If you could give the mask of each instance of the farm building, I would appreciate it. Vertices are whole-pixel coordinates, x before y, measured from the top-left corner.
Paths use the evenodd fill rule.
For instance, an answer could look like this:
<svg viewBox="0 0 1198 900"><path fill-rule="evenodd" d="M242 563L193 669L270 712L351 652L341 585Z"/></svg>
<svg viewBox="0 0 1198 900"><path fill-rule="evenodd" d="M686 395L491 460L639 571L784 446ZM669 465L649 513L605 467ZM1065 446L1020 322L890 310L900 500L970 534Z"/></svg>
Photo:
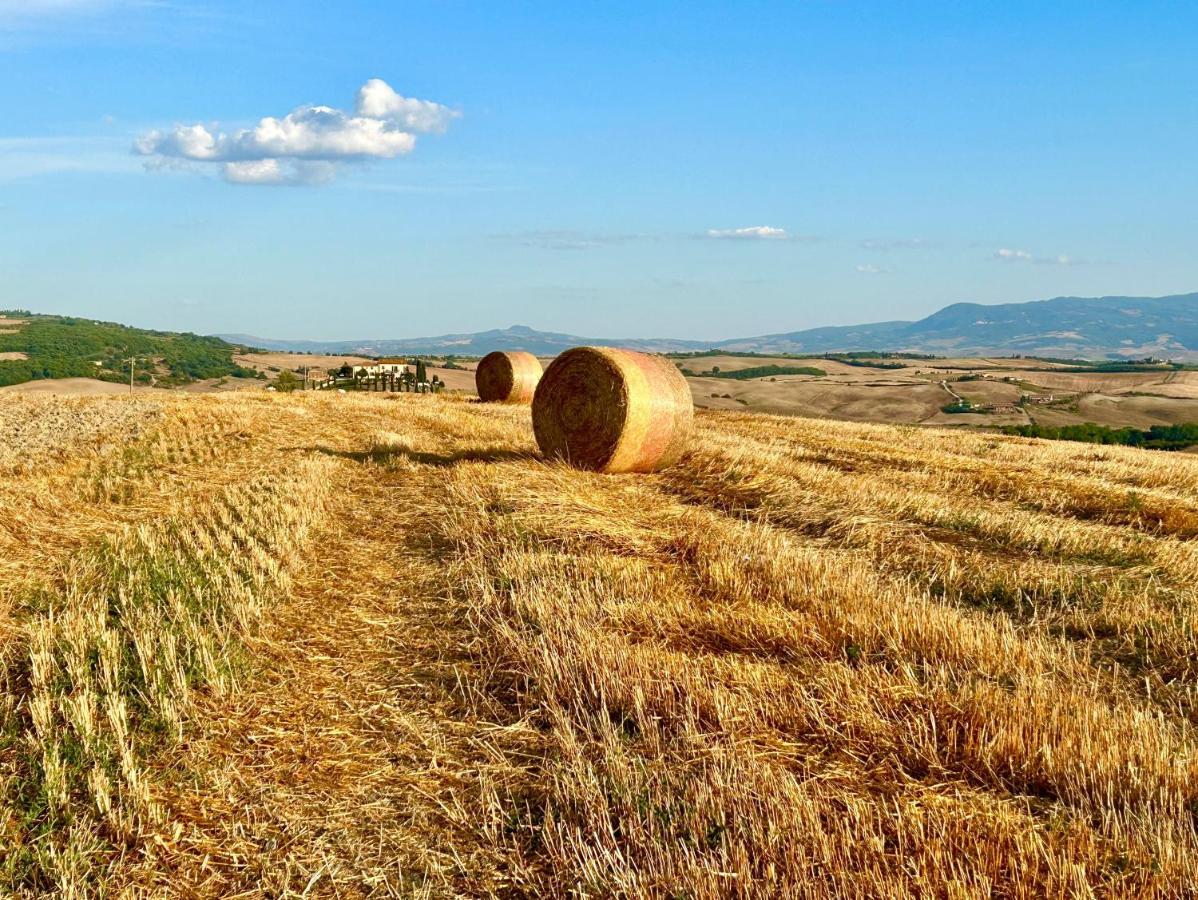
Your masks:
<svg viewBox="0 0 1198 900"><path fill-rule="evenodd" d="M368 375L398 375L406 373L408 371L406 359L389 358L387 359L381 359L368 366L361 367L360 371L364 371Z"/></svg>

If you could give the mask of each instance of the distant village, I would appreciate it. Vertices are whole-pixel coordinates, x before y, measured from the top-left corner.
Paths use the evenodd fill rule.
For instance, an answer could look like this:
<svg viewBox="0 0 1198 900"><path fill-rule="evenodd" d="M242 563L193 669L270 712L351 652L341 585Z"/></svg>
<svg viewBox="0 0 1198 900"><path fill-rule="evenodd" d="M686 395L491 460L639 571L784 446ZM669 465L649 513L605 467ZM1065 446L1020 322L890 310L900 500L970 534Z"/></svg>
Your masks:
<svg viewBox="0 0 1198 900"><path fill-rule="evenodd" d="M344 364L337 368L325 370L321 376L306 369L298 369L299 375L289 371L281 372L275 382L268 390L284 391L301 390L326 390L330 389L387 392L440 393L445 387L445 383L437 374L428 374L426 361L395 358L384 358L365 365Z"/></svg>

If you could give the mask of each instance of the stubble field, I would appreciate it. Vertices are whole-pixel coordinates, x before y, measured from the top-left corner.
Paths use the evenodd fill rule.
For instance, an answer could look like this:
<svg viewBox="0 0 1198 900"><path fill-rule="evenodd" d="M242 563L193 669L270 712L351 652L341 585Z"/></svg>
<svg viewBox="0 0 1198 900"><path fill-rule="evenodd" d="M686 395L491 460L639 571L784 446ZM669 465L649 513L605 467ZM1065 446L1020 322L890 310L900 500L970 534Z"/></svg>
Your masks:
<svg viewBox="0 0 1198 900"><path fill-rule="evenodd" d="M441 395L242 394L76 398L24 397L0 410L0 891L25 895L414 896L906 897L1185 896L1198 880L1198 644L1198 457L944 431L723 412L701 412L692 452L677 467L654 476L596 476L540 460L524 409L484 406Z"/></svg>

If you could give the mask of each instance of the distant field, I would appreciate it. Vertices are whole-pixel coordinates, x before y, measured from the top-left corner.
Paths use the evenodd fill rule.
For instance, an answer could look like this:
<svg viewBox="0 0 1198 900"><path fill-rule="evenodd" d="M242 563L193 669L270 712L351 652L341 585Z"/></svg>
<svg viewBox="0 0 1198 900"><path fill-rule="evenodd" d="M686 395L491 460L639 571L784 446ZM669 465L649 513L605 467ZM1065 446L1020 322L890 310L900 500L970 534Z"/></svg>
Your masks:
<svg viewBox="0 0 1198 900"><path fill-rule="evenodd" d="M744 380L696 376L688 379L698 408L759 412L863 422L960 426L994 426L1018 424L1064 425L1091 422L1115 427L1198 422L1198 371L1109 373L1062 372L1027 369L1028 360L978 359L934 360L897 360L907 365L894 369L850 365L820 357L744 357L721 355L676 360L678 364L701 372L717 365L723 373L773 365L788 367L810 366L825 370L826 376L780 375ZM374 361L364 357L289 353L237 354L232 364L270 376L307 367L315 379L347 362L357 367ZM26 382L8 390L76 395L121 393L121 383L70 378ZM954 393L976 404L1012 408L1023 395L1054 397L1054 404L972 414L948 414L940 410L955 399L940 383L945 379ZM429 373L440 378L451 392L474 392L474 362L464 362L454 369L445 369L436 358L428 358ZM264 389L269 382L233 377L199 379L184 388L190 392ZM987 377L961 381L960 377L984 373ZM553 358L542 358L547 367ZM1035 363L1050 369L1053 364Z"/></svg>
<svg viewBox="0 0 1198 900"><path fill-rule="evenodd" d="M47 395L85 397L92 396L113 396L128 395L129 384L88 378L63 378L59 379L41 379L8 386L0 387L0 393L9 394ZM256 379L246 378L224 377L226 378L198 380L176 388L180 392L189 394L253 390L264 390L264 382ZM137 383L134 388L134 393L164 393L171 389L152 387Z"/></svg>
<svg viewBox="0 0 1198 900"><path fill-rule="evenodd" d="M6 352L0 352L0 361L14 361L27 360L28 356L24 352L8 351Z"/></svg>
<svg viewBox="0 0 1198 900"><path fill-rule="evenodd" d="M60 379L41 379L18 384L0 387L0 393L12 394L74 396L105 396L129 394L129 385L89 378L62 378ZM134 387L137 392L153 391L157 389L140 386Z"/></svg>
<svg viewBox="0 0 1198 900"><path fill-rule="evenodd" d="M705 356L693 358L673 360L678 364L697 373L709 371L714 367L718 367L721 371L732 371L774 365L783 367L806 366L819 367L830 374L858 376L867 373L875 375L886 370L854 367L840 362L819 357L802 358L788 357L764 357Z"/></svg>
<svg viewBox="0 0 1198 900"><path fill-rule="evenodd" d="M1198 372L1092 373L1042 371L1027 369L1028 361L995 359L911 360L901 369L877 369L851 366L818 356L807 358L773 358L720 356L678 360L693 371L709 370L713 364L728 372L764 364L817 366L829 373L824 377L782 376L744 381L698 377L689 378L696 404L704 408L749 410L782 414L898 424L935 424L939 425L1078 424L1089 421L1111 425L1179 424L1198 420ZM1026 411L973 414L944 414L939 409L953 399L938 383L945 378L957 394L973 402L1003 407L1016 404L1023 394L1060 397L1062 402L1052 407L1029 406ZM957 382L962 376L984 373L987 377ZM1053 364L1035 362L1038 367L1060 368Z"/></svg>
<svg viewBox="0 0 1198 900"><path fill-rule="evenodd" d="M1076 409L1040 408L1033 413L1036 423L1048 425L1076 424L1087 422L1115 427L1126 426L1146 427L1155 424L1179 424L1198 422L1198 399L1183 399L1149 396L1134 396L1091 394L1077 398Z"/></svg>
<svg viewBox="0 0 1198 900"><path fill-rule="evenodd" d="M1198 671L1198 456L963 432L702 411L691 451L678 466L654 476L602 477L543 462L532 440L528 410L447 396L248 392L194 396L158 390L131 398L12 396L0 405L0 728L0 894L24 896L1067 897L1182 897L1198 879L1198 743L1194 689Z"/></svg>
<svg viewBox="0 0 1198 900"><path fill-rule="evenodd" d="M272 368L293 371L305 367L324 370L341 367L345 363L355 366L370 364L373 360L365 357L273 352L266 353L235 354L234 359L238 364L259 371L268 371Z"/></svg>

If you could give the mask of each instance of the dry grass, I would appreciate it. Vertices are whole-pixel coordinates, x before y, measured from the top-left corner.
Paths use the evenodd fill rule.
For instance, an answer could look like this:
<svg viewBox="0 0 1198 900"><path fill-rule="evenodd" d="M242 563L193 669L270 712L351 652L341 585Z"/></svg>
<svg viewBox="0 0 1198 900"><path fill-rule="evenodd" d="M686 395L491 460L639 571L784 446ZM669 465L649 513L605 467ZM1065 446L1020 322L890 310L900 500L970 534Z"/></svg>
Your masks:
<svg viewBox="0 0 1198 900"><path fill-rule="evenodd" d="M479 896L902 897L1187 896L1198 879L1198 645L1198 458L915 429L726 414L701 416L693 449L679 466L654 476L604 477L542 462L533 450L527 412L427 396L237 396L140 401L118 415L116 400L76 404L71 453L9 451L3 497L23 503L6 522L4 582L12 609L4 651L2 877L15 893L211 896ZM30 404L11 422L39 435L38 408ZM53 540L53 523L78 537Z"/></svg>

